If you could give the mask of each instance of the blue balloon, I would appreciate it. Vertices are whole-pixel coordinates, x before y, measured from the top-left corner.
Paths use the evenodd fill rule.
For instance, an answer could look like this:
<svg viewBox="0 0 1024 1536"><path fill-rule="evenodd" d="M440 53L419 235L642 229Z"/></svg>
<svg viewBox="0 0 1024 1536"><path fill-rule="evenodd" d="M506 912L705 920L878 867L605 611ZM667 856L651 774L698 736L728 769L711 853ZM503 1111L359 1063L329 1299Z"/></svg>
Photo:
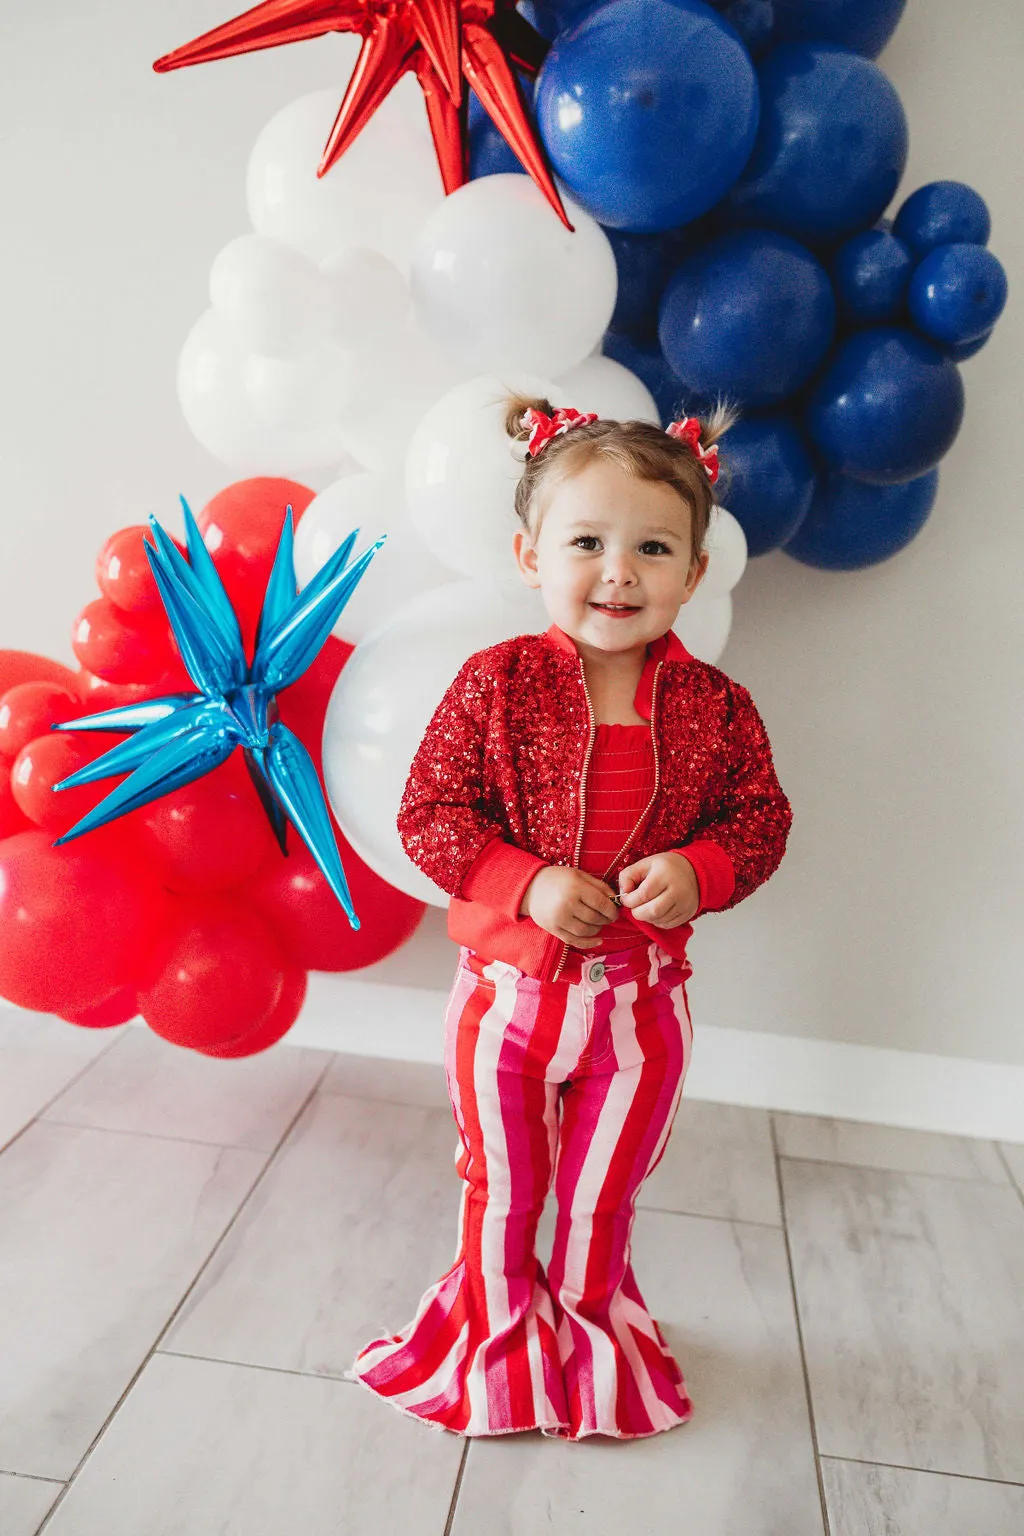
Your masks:
<svg viewBox="0 0 1024 1536"><path fill-rule="evenodd" d="M949 346L968 344L991 331L1006 305L1007 281L1004 269L998 259L982 245L957 243L937 246L923 258L914 274L909 291L909 308L914 323L932 339Z"/></svg>
<svg viewBox="0 0 1024 1536"><path fill-rule="evenodd" d="M723 4L719 1L714 7L735 28L752 58L756 58L772 44L775 19L774 0L729 0Z"/></svg>
<svg viewBox="0 0 1024 1536"><path fill-rule="evenodd" d="M908 152L908 122L896 90L879 68L859 55L833 45L794 43L777 46L760 65L761 121L750 161L728 198L728 210L735 221L775 228L809 244L827 244L871 225L887 206L901 179Z"/></svg>
<svg viewBox="0 0 1024 1536"><path fill-rule="evenodd" d="M939 472L934 468L922 476L900 484L883 486L867 484L835 472L824 477L807 516L784 548L786 553L804 564L828 570L855 570L876 564L896 554L914 538L926 521L936 498Z"/></svg>
<svg viewBox="0 0 1024 1536"><path fill-rule="evenodd" d="M840 247L833 258L832 273L834 288L843 318L851 325L860 326L895 320L902 318L914 263L908 248L892 234L877 228L853 236Z"/></svg>
<svg viewBox="0 0 1024 1536"><path fill-rule="evenodd" d="M988 331L977 338L969 342L958 345L947 346L942 349L954 362L958 363L968 360L979 352L990 339L992 332Z"/></svg>
<svg viewBox="0 0 1024 1536"><path fill-rule="evenodd" d="M540 133L555 171L571 193L599 222L610 227L643 232L661 232L692 221L718 202L737 178L750 153L758 121L758 88L752 62L736 31L699 0L615 0L590 12L555 40L538 77L535 100Z"/></svg>
<svg viewBox="0 0 1024 1536"><path fill-rule="evenodd" d="M743 526L751 557L781 547L792 536L809 511L816 485L815 469L807 448L793 421L779 412L740 418L724 436L720 446L721 473L717 488L718 497Z"/></svg>
<svg viewBox="0 0 1024 1536"><path fill-rule="evenodd" d="M616 306L610 322L610 329L627 334L640 341L649 342L656 338L660 300L669 276L691 243L684 232L671 231L663 235L645 235L610 229L606 231L616 259L618 278Z"/></svg>
<svg viewBox="0 0 1024 1536"><path fill-rule="evenodd" d="M711 397L721 394L737 403L755 406L775 404L801 388L824 358L835 331L835 303L829 277L812 254L787 236L769 231L742 231L715 239L684 260L670 280L661 304L659 334L663 353L676 375L694 392Z"/></svg>
<svg viewBox="0 0 1024 1536"><path fill-rule="evenodd" d="M991 219L986 203L974 189L961 182L945 180L930 183L920 188L908 197L899 208L892 230L910 249L916 257L921 258L936 246L951 243L969 243L987 245L991 230Z"/></svg>
<svg viewBox="0 0 1024 1536"><path fill-rule="evenodd" d="M471 180L486 176L511 172L521 174L524 168L518 157L489 116L474 92L468 92L468 128L469 172ZM528 112L532 111L533 82L520 72L518 77Z"/></svg>
<svg viewBox="0 0 1024 1536"><path fill-rule="evenodd" d="M882 50L898 24L907 0L774 0L775 24L774 38L778 41L823 41L849 48L873 58Z"/></svg>
<svg viewBox="0 0 1024 1536"><path fill-rule="evenodd" d="M830 466L859 480L885 485L913 480L935 465L952 445L961 424L964 406L964 388L957 366L929 342L901 327L880 327L851 335L840 347L809 396L805 420L810 437Z"/></svg>
<svg viewBox="0 0 1024 1536"><path fill-rule="evenodd" d="M548 40L552 40L576 21L587 11L600 4L603 0L521 0L517 8L529 23Z"/></svg>
<svg viewBox="0 0 1024 1536"><path fill-rule="evenodd" d="M636 374L650 391L658 408L662 427L686 414L699 414L707 409L710 402L687 391L669 366L657 345L641 344L621 333L610 331L605 336L602 348L604 354Z"/></svg>

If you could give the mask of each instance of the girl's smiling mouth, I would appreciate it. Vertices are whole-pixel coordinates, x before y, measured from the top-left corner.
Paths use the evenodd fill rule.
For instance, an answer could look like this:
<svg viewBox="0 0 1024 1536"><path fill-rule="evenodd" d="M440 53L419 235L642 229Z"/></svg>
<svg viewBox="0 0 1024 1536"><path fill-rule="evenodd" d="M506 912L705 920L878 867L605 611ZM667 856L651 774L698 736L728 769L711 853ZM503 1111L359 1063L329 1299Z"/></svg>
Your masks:
<svg viewBox="0 0 1024 1536"><path fill-rule="evenodd" d="M598 612L614 617L627 617L642 611L638 605L599 603L592 602L588 605Z"/></svg>

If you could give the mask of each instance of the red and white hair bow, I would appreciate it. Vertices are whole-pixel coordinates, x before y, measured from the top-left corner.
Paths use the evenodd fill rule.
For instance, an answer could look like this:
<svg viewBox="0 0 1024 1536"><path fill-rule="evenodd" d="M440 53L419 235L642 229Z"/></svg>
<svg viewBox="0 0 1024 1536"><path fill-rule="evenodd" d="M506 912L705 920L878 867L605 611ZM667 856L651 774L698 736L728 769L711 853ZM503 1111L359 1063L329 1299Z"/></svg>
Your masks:
<svg viewBox="0 0 1024 1536"><path fill-rule="evenodd" d="M705 470L710 482L714 484L718 478L719 464L717 448L713 446L707 449L702 446L700 439L701 428L700 423L696 418L685 417L680 420L671 422L666 429L667 435L686 443Z"/></svg>
<svg viewBox="0 0 1024 1536"><path fill-rule="evenodd" d="M526 450L529 457L536 457L552 439L577 427L588 425L598 419L597 413L582 413L572 408L558 409L550 416L530 406L524 413L521 419L522 426L532 428Z"/></svg>

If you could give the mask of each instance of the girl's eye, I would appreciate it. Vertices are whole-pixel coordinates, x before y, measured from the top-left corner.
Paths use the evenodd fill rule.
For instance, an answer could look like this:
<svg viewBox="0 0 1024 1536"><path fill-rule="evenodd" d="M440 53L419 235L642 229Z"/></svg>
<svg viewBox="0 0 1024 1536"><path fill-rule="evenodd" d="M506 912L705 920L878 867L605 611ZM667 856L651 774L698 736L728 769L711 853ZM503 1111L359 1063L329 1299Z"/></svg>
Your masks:
<svg viewBox="0 0 1024 1536"><path fill-rule="evenodd" d="M590 535L581 535L573 539L573 546L588 551L596 550L599 545L599 541L596 536Z"/></svg>
<svg viewBox="0 0 1024 1536"><path fill-rule="evenodd" d="M640 546L640 553L647 555L656 555L669 554L672 552L667 545L661 541L653 540L649 540Z"/></svg>

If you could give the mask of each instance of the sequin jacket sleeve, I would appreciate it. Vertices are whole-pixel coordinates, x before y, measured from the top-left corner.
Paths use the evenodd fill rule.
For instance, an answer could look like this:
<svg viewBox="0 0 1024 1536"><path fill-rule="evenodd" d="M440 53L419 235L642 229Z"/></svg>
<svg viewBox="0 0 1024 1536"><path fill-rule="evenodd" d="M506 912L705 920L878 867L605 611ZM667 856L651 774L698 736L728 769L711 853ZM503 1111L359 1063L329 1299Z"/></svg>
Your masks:
<svg viewBox="0 0 1024 1536"><path fill-rule="evenodd" d="M487 792L484 760L494 678L473 656L462 667L432 717L412 762L397 818L397 829L408 857L448 894L486 902L517 918L522 893L544 861L504 840L506 829L499 809Z"/></svg>
<svg viewBox="0 0 1024 1536"><path fill-rule="evenodd" d="M700 891L700 905L695 916L707 910L726 910L747 897L773 874L782 860L792 820L792 809L776 775L770 742L762 719L749 692L740 684L731 682L732 712L726 727L728 750L722 786L716 793L716 804L704 815L687 844L679 849L694 865Z"/></svg>

